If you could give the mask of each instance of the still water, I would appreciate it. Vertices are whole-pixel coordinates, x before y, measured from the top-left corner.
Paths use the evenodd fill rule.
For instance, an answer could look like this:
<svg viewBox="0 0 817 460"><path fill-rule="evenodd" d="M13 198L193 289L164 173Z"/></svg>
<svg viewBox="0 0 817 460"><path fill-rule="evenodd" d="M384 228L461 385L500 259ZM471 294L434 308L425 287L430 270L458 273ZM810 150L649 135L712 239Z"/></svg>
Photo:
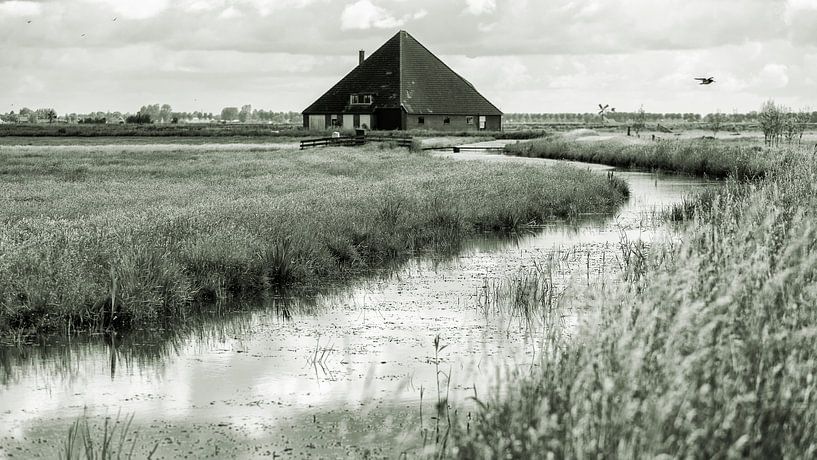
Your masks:
<svg viewBox="0 0 817 460"><path fill-rule="evenodd" d="M343 290L297 298L270 298L246 312L217 314L192 319L176 332L130 334L124 337L99 336L0 349L0 458L57 457L70 424L86 413L92 421L134 415L132 435L138 434L135 456L209 458L395 456L403 452L416 453L424 442L433 442L437 398L446 398L467 408L466 397L495 391L504 374L527 369L536 357L538 343L531 325L486 308L490 289L547 259L553 266L557 284L576 286L618 270L617 250L621 239L650 239L661 234L657 213L714 183L686 177L617 171L631 186L631 199L614 215L583 216L578 222L552 224L525 235L488 236L470 241L456 257L417 257L394 271L376 274ZM458 159L485 161L520 161L547 166L550 162L472 152L457 154ZM442 349L435 351L434 340L438 335ZM605 172L605 167L576 164Z"/></svg>

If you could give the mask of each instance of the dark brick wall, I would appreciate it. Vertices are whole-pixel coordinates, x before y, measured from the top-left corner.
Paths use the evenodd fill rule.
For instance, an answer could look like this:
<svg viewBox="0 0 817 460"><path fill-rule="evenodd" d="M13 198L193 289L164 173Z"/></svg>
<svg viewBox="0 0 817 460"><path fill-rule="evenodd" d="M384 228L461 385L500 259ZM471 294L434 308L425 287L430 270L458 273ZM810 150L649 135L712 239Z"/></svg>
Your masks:
<svg viewBox="0 0 817 460"><path fill-rule="evenodd" d="M472 116L472 124L467 124L467 116L463 115L425 115L407 114L405 126L408 130L415 129L444 130L459 131L479 130L479 115ZM501 116L486 116L486 130L497 131L501 130ZM420 116L424 119L424 123L419 123ZM445 119L449 119L449 123L445 123Z"/></svg>
<svg viewBox="0 0 817 460"><path fill-rule="evenodd" d="M479 115L472 116L472 124L467 124L467 116L463 115L439 115L435 114L427 115L406 114L405 112L399 114L394 111L380 111L372 115L372 124L378 129L392 129L391 127L401 119L403 127L408 130L417 129L440 130L462 131L479 130ZM502 127L501 116L486 116L486 130L491 131L500 131ZM331 128L331 115L325 115L325 121L327 129ZM315 128L308 126L308 116L304 116L304 127L309 128ZM338 119L342 122L343 118L343 114L338 114ZM420 125L419 120L420 116L424 119L424 123ZM382 121L389 126L380 126ZM449 123L445 123L445 119L449 119ZM356 115L356 119L360 115Z"/></svg>

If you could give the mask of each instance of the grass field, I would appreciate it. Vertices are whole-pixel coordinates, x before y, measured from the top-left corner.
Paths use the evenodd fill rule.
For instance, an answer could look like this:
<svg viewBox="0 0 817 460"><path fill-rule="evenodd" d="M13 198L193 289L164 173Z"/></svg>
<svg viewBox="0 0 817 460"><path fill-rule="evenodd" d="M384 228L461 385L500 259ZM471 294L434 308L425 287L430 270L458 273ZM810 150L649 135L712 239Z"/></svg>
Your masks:
<svg viewBox="0 0 817 460"><path fill-rule="evenodd" d="M539 139L507 145L506 150L508 154L536 158L560 159L605 164L618 167L681 173L718 178L733 177L743 179L760 177L781 160L778 150L753 143L731 142L708 140L682 140L634 141L628 138L617 138L599 141L584 139L573 139L563 136L553 136L543 139Z"/></svg>
<svg viewBox="0 0 817 460"><path fill-rule="evenodd" d="M129 147L112 145L75 147L0 147L0 304L0 331L94 330L149 325L164 319L183 317L199 302L253 294L281 285L332 283L359 272L386 265L421 249L455 250L461 240L476 232L512 229L554 218L565 218L585 212L610 211L626 199L626 183L574 169L464 163L379 147L276 151L193 146Z"/></svg>
<svg viewBox="0 0 817 460"><path fill-rule="evenodd" d="M817 363L817 201L817 167L810 152L775 151L779 161L760 182L727 184L715 197L707 197L681 229L680 242L646 248L643 244L629 245L622 260L630 260L622 287L592 290L581 302L547 311L553 304L539 306L538 311L559 325L561 317L578 311L583 320L578 329L550 329L541 348L545 351L537 369L512 381L507 396L481 397L480 408L469 425L458 426L446 455L464 458L813 458L817 453L817 381L814 374Z"/></svg>
<svg viewBox="0 0 817 460"><path fill-rule="evenodd" d="M220 124L216 123L198 124L41 124L0 124L0 145L9 145L13 143L40 142L33 139L52 138L64 138L83 141L82 138L109 138L106 142L110 142L110 138L162 138L162 141L176 142L180 139L195 143L197 138L241 138L254 139L295 138L299 139L321 137L326 137L336 130L346 134L354 134L354 130L338 128L323 130L306 130L299 126L260 124ZM529 139L541 137L546 133L541 129L526 129L507 131L480 131L474 130L452 131L414 130L409 133L402 131L372 131L379 136L443 137L488 137L494 139Z"/></svg>

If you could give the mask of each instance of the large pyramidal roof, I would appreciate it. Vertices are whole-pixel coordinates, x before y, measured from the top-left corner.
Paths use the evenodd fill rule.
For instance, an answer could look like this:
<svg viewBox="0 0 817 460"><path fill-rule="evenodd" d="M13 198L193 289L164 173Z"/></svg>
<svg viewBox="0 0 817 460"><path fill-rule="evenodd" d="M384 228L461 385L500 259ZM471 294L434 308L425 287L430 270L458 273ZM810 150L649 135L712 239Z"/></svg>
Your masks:
<svg viewBox="0 0 817 460"><path fill-rule="evenodd" d="M405 31L400 31L304 111L305 114L338 114L351 111L348 106L350 94L373 94L374 104L366 107L366 111L381 108L403 108L410 114L491 115L502 115L501 111L484 97L467 81L452 70L431 52Z"/></svg>

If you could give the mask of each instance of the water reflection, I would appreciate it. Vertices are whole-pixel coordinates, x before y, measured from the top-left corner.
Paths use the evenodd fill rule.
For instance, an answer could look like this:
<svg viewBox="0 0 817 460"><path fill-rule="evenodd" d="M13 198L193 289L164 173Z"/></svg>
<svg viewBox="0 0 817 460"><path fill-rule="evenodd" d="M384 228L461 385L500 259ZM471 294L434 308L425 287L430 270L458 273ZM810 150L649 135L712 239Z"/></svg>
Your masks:
<svg viewBox="0 0 817 460"><path fill-rule="evenodd" d="M215 343L222 343L230 338L246 334L254 325L253 311L263 311L266 319L276 321L291 321L294 315L314 315L318 308L318 294L313 291L300 290L272 295L238 303L201 306L194 314L177 323L156 329L139 329L122 334L95 334L66 337L52 336L38 338L33 342L9 346L0 346L0 385L8 387L33 374L41 377L46 376L67 381L86 370L80 364L94 361L102 362L101 357L106 357L105 363L110 369L110 379L114 380L118 372L130 373L135 369L154 368L161 373L161 366L169 357L177 355L194 343L198 346L193 351L208 349Z"/></svg>
<svg viewBox="0 0 817 460"><path fill-rule="evenodd" d="M5 387L18 383L28 376L48 377L69 382L79 374L96 371L103 358L111 380L115 379L117 372L131 373L135 370L151 369L160 374L167 359L188 350L197 353L210 349L233 338L245 335L258 326L260 321L292 321L294 317L319 314L333 305L366 301L363 293L382 282L409 282L416 277L416 270L428 270L434 273L455 270L466 261L483 254L499 259L539 248L565 248L581 244L619 242L623 232L636 231L640 239L652 231L660 210L680 200L693 189L710 184L703 181L675 176L622 172L621 176L629 182L633 192L631 201L617 213L605 215L585 215L570 221L556 221L540 227L511 232L481 234L464 243L457 254L430 253L400 265L395 265L367 273L366 280L351 288L327 288L283 292L239 304L208 305L178 324L156 330L138 330L122 335L100 334L66 338L50 337L25 345L0 347L0 384ZM89 369L82 364L90 362L98 364Z"/></svg>

